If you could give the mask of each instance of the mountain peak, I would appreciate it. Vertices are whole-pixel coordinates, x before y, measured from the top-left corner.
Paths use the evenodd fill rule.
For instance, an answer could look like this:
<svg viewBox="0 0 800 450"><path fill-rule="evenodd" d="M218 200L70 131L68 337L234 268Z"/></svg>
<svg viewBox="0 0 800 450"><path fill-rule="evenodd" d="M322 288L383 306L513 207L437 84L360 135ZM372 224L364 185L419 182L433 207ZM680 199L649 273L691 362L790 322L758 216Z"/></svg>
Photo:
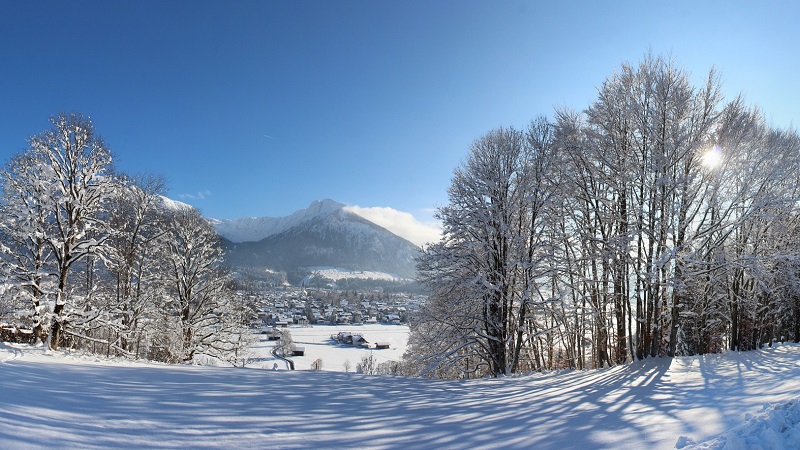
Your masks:
<svg viewBox="0 0 800 450"><path fill-rule="evenodd" d="M212 221L218 233L233 243L250 242L256 242L285 231L300 224L320 218L325 218L343 209L346 205L330 199L313 201L307 208L297 211L288 216L282 217L244 217Z"/></svg>
<svg viewBox="0 0 800 450"><path fill-rule="evenodd" d="M310 267L326 266L348 271L380 272L391 274L396 278L413 278L415 273L414 258L419 250L414 244L378 225L354 213L348 211L343 204L330 200L315 201L306 208L284 218L276 219L262 223L260 237L268 233L265 238L236 241L231 238L231 233L223 234L224 228L218 224L216 229L232 242L226 244L226 262L230 267L262 272L267 269L288 272L290 282L298 282L297 274L306 274Z"/></svg>
<svg viewBox="0 0 800 450"><path fill-rule="evenodd" d="M304 211L309 215L316 216L326 216L332 213L345 207L346 205L335 201L331 199L324 199L322 200L313 201Z"/></svg>
<svg viewBox="0 0 800 450"><path fill-rule="evenodd" d="M190 205L179 201L173 200L163 195L159 195L160 204L164 208L170 211L183 211L192 209L194 208Z"/></svg>
<svg viewBox="0 0 800 450"><path fill-rule="evenodd" d="M415 274L414 259L419 249L412 243L351 210L347 205L328 199L313 201L309 206L284 217L242 217L237 219L211 221L218 233L225 238L226 263L229 267L249 273L261 273L278 270L288 274L290 282L300 282L296 277L308 275L310 267L327 266L340 270L390 274L395 278L412 279Z"/></svg>

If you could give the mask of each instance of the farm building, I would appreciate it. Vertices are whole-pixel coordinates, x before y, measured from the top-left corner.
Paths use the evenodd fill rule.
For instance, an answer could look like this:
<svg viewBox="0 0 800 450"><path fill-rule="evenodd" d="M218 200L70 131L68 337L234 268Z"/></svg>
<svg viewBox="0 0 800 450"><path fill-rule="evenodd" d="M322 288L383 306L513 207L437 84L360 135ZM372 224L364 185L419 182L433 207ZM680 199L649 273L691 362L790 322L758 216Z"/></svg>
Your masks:
<svg viewBox="0 0 800 450"><path fill-rule="evenodd" d="M369 342L360 334L356 334L349 332L340 332L337 334L331 336L331 339L339 343L347 345L351 345L359 347L369 347Z"/></svg>

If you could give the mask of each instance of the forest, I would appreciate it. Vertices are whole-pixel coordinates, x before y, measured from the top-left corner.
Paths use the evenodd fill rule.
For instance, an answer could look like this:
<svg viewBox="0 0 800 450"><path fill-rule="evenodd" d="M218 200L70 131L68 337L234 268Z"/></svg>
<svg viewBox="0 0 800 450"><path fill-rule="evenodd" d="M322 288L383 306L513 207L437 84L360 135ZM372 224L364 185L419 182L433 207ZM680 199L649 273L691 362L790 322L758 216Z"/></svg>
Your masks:
<svg viewBox="0 0 800 450"><path fill-rule="evenodd" d="M763 113L740 96L723 99L719 74L712 68L699 84L671 58L649 54L636 64L623 64L598 87L597 98L582 111L557 109L551 118L537 118L526 129L498 128L475 140L462 164L454 171L448 193L449 203L437 211L444 229L442 241L426 247L417 262L419 281L429 290L430 298L412 322L407 362L409 373L448 378L503 375L564 368L600 368L652 357L690 355L754 349L783 340L800 341L800 140L796 130L771 127Z"/></svg>
<svg viewBox="0 0 800 450"><path fill-rule="evenodd" d="M216 231L196 210L185 205L176 206L161 195L165 188L164 179L150 175L131 176L115 172L110 149L95 131L92 121L78 112L51 117L52 128L30 138L28 148L9 160L0 173L2 192L0 196L0 317L11 318L17 323L4 334L29 342L41 341L54 350L64 347L106 355L174 362L190 361L199 353L237 364L239 352L252 340L245 325L249 308L234 292L230 275L221 267L222 253Z"/></svg>

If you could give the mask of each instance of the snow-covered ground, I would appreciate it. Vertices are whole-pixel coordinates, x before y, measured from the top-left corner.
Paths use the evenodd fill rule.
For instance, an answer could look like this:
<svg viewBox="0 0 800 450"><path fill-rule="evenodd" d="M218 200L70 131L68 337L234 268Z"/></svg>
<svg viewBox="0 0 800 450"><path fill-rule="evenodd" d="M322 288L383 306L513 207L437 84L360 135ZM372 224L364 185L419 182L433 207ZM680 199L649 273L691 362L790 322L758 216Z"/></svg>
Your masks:
<svg viewBox="0 0 800 450"><path fill-rule="evenodd" d="M316 325L312 327L292 327L288 329L296 346L304 347L305 355L301 357L292 357L297 370L310 369L313 362L322 358L322 371L347 372L346 363L349 363L349 371L355 371L356 365L361 361L362 357L372 355L376 364L392 360L399 361L405 351L409 333L409 326L399 325L367 324L363 325L337 326ZM262 339L253 350L253 359L249 366L270 369L277 364L279 369L287 369L286 363L274 357L271 352L276 341L266 341ZM390 344L389 349L360 348L336 343L329 338L338 332L350 332L354 334L361 334L374 347L375 342L385 342Z"/></svg>
<svg viewBox="0 0 800 450"><path fill-rule="evenodd" d="M271 370L198 366L176 366L103 360L97 357L48 354L40 348L0 343L0 449L55 448L524 448L553 449L580 448L663 449L707 440L699 448L798 448L797 420L800 391L800 345L782 345L762 351L670 359L655 359L603 370L537 374L513 378L452 381L367 376L353 373Z"/></svg>
<svg viewBox="0 0 800 450"><path fill-rule="evenodd" d="M355 279L368 280L366 279L389 281L403 281L404 279L388 273L374 271L352 270L330 267L321 266L319 267L311 267L307 268L313 273L304 278L303 283L307 283L313 278L317 276L325 278L330 280L337 281L344 279Z"/></svg>
<svg viewBox="0 0 800 450"><path fill-rule="evenodd" d="M768 403L763 406L763 411L755 415L749 413L745 414L745 422L724 433L717 438L698 444L689 437L682 436L676 444L676 448L691 449L717 450L780 449L795 449L800 448L800 397L786 402Z"/></svg>

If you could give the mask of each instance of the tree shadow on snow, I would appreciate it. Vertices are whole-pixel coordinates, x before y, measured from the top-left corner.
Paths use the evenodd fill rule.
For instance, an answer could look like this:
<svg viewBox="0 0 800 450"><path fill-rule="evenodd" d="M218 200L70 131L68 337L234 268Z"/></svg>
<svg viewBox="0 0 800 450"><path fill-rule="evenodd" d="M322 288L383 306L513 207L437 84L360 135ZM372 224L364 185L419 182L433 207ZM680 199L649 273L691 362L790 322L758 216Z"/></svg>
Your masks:
<svg viewBox="0 0 800 450"><path fill-rule="evenodd" d="M688 423L686 409L703 408L713 412L723 401L740 403L745 409L754 399L738 400L737 392L768 395L770 391L752 391L756 383L747 379L754 370L770 370L771 365L755 356L727 362L698 359L679 360L660 358L597 371L579 371L492 380L449 381L367 376L352 373L267 371L251 369L172 366L114 367L14 361L0 365L0 440L3 448L58 446L92 448L155 447L370 448L666 448L674 446L677 430L703 438L703 424ZM730 376L741 366L742 379ZM705 383L720 384L712 388Z"/></svg>

